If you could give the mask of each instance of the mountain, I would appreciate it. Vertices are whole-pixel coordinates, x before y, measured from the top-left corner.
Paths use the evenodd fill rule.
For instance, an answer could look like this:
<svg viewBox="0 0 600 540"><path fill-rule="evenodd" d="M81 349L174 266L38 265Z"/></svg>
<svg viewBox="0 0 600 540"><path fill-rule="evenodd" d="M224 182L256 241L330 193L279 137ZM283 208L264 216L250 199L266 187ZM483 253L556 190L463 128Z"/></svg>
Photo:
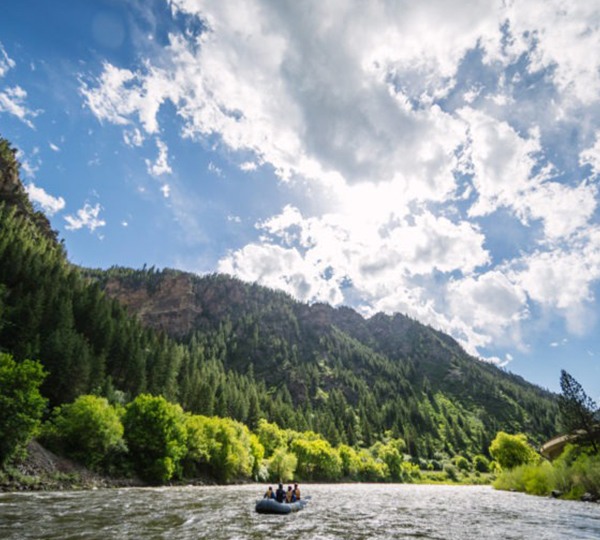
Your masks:
<svg viewBox="0 0 600 540"><path fill-rule="evenodd" d="M523 430L542 438L554 431L555 404L553 396L518 377L468 355L452 337L400 314L389 316L381 313L366 319L348 307L335 308L324 304L303 305L286 294L222 275L198 276L174 270L134 271L122 268L113 268L107 271L91 272L105 291L149 327L165 332L182 343L221 334L225 348L222 357L225 368L242 374L251 369L254 377L271 389L281 389L289 393L295 407L330 408L335 412L334 432L352 434L358 426L362 439L371 440L364 432L380 433L392 428L410 441L427 439L426 433L440 435L435 415L441 413L449 423L454 417L458 428L449 436L459 445L482 429L487 435L479 434L480 443L498 429ZM436 446L431 439L429 449Z"/></svg>
<svg viewBox="0 0 600 540"><path fill-rule="evenodd" d="M555 434L556 397L518 377L468 355L453 338L400 314L379 314L366 319L350 308L298 302L286 294L223 275L198 276L174 270L112 268L108 270L85 269L69 264L66 252L43 215L33 209L18 178L18 165L9 144L0 139L0 348L18 358L39 359L50 373L42 390L54 405L67 402L84 393L100 393L115 401L127 401L142 392L161 394L192 412L231 417L254 427L261 416L291 429L319 431L333 443L368 446L389 436L403 437L413 457L484 453L498 430L526 432L537 443Z"/></svg>

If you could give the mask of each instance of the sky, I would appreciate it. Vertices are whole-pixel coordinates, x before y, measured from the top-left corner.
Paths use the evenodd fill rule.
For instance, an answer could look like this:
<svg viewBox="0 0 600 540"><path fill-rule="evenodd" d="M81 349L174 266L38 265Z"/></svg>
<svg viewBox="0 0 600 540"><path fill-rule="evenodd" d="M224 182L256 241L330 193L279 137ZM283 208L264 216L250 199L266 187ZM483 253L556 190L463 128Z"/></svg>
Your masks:
<svg viewBox="0 0 600 540"><path fill-rule="evenodd" d="M73 263L98 269L112 266L174 268L201 274L221 272L287 292L302 302L351 306L364 315L400 312L453 336L472 354L556 392L562 368L577 379L591 397L600 403L600 342L599 338L600 236L598 183L600 179L600 1L542 0L432 0L427 2L336 0L22 0L3 4L0 17L0 133L18 149L22 178L33 202L49 216Z"/></svg>

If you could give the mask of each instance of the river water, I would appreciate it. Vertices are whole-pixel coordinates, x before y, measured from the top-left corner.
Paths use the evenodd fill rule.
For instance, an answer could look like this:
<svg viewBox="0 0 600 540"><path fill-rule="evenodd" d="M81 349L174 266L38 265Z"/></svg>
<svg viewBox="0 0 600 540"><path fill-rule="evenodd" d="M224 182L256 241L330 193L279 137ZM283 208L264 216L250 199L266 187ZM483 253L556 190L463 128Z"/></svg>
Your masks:
<svg viewBox="0 0 600 540"><path fill-rule="evenodd" d="M562 501L494 490L490 487L406 485L343 484L339 485L303 485L303 496L310 495L312 500L303 511L285 516L255 514L254 505L257 496L262 494L263 486L138 488L69 492L0 493L0 538L4 540L43 539L197 539L202 538L217 539L389 539L394 538L449 539L600 539L600 504Z"/></svg>

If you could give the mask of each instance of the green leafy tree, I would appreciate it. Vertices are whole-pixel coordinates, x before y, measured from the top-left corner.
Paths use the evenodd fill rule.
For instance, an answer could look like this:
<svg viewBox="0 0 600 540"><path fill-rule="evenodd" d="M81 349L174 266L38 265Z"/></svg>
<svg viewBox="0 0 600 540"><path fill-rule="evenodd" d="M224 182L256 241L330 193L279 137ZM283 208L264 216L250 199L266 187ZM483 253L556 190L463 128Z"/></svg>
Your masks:
<svg viewBox="0 0 600 540"><path fill-rule="evenodd" d="M259 439L256 435L252 433L249 438L251 453L253 459L252 464L252 475L254 479L257 479L260 473L265 453L265 450Z"/></svg>
<svg viewBox="0 0 600 540"><path fill-rule="evenodd" d="M485 473L489 472L490 468L490 464L488 459L484 455L478 454L473 457L473 466L475 470L481 473Z"/></svg>
<svg viewBox="0 0 600 540"><path fill-rule="evenodd" d="M561 420L564 429L569 432L584 432L586 441L592 446L594 452L598 452L598 447L595 438L595 431L598 427L598 423L595 419L595 415L597 411L597 406L593 400L587 395L580 384L568 373L564 370L561 370L560 384L562 393L559 397L559 408Z"/></svg>
<svg viewBox="0 0 600 540"><path fill-rule="evenodd" d="M224 482L228 482L235 479L257 477L264 455L264 448L260 443L257 436L251 433L245 425L230 419L187 414L186 418L187 440L187 453L185 459L185 468L188 475L205 471Z"/></svg>
<svg viewBox="0 0 600 540"><path fill-rule="evenodd" d="M469 471L470 467L469 461L463 456L457 455L459 456L455 456L452 460L453 464L461 471Z"/></svg>
<svg viewBox="0 0 600 540"><path fill-rule="evenodd" d="M362 449L358 453L360 464L359 474L360 480L367 481L383 481L389 477L389 471L387 465L381 460L377 459L366 449Z"/></svg>
<svg viewBox="0 0 600 540"><path fill-rule="evenodd" d="M307 440L303 438L297 438L292 442L291 449L298 459L298 466L297 471L303 480L316 480L323 479L334 480L340 478L342 471L342 461L337 453L325 439Z"/></svg>
<svg viewBox="0 0 600 540"><path fill-rule="evenodd" d="M496 436L489 448L490 454L498 463L504 469L511 469L517 466L533 462L538 459L538 455L528 443L525 434L519 434L513 435L500 431Z"/></svg>
<svg viewBox="0 0 600 540"><path fill-rule="evenodd" d="M222 481L227 482L235 478L250 478L254 466L249 431L246 426L230 419L213 417L209 419L205 426L208 432L209 446L209 461L213 475Z"/></svg>
<svg viewBox="0 0 600 540"><path fill-rule="evenodd" d="M178 471L181 459L186 455L187 451L186 441L185 416L180 406L169 402L164 397L141 394L133 401L127 405L125 414L123 419L125 440L131 453L131 457L138 473L145 479L152 482L164 482L170 480Z"/></svg>
<svg viewBox="0 0 600 540"><path fill-rule="evenodd" d="M292 480L294 477L298 461L296 455L287 451L285 448L281 447L275 450L268 462L269 477L272 481L281 482L286 482Z"/></svg>
<svg viewBox="0 0 600 540"><path fill-rule="evenodd" d="M97 469L106 456L112 451L123 446L123 427L117 411L105 398L92 395L82 395L73 402L56 408L48 425L44 427L45 437L51 446L92 469Z"/></svg>
<svg viewBox="0 0 600 540"><path fill-rule="evenodd" d="M257 435L261 444L263 445L265 452L265 457L269 457L279 448L287 449L287 437L285 431L281 429L274 423L269 422L262 417L258 422L258 426Z"/></svg>
<svg viewBox="0 0 600 540"><path fill-rule="evenodd" d="M361 462L357 452L350 446L343 444L337 448L342 464L342 476L351 479L357 479L360 470Z"/></svg>
<svg viewBox="0 0 600 540"><path fill-rule="evenodd" d="M377 442L369 449L374 456L374 457L382 461L386 464L390 480L397 481L402 480L403 471L402 467L403 461L403 454L398 450L398 445L393 442L389 442L385 444Z"/></svg>
<svg viewBox="0 0 600 540"><path fill-rule="evenodd" d="M191 475L195 475L202 471L203 468L208 466L210 459L210 441L206 427L208 421L207 417L199 415L185 414L185 426L187 433L187 452L185 458L185 473Z"/></svg>
<svg viewBox="0 0 600 540"><path fill-rule="evenodd" d="M46 375L41 364L37 362L28 360L17 362L8 354L0 353L0 466L4 465L7 461L25 447L28 442L38 429L47 401L40 393L39 389Z"/></svg>
<svg viewBox="0 0 600 540"><path fill-rule="evenodd" d="M443 470L446 475L447 478L452 481L458 481L458 470L456 466L451 463L447 463L443 465Z"/></svg>

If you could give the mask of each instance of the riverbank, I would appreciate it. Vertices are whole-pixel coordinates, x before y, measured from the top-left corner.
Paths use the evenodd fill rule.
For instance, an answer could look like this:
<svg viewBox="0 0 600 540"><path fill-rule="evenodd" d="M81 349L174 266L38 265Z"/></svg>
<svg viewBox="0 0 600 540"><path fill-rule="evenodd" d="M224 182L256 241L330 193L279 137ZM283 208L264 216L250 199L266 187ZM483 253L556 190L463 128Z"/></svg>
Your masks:
<svg viewBox="0 0 600 540"><path fill-rule="evenodd" d="M0 472L0 492L82 490L125 487L146 487L151 485L137 478L112 477L95 473L71 460L57 455L42 446L37 441L33 440L28 445L26 457L13 463ZM422 471L417 478L413 478L413 483L418 484L457 485L489 485L494 478L491 474L463 473L451 480L443 471ZM180 482L173 482L169 485L216 485L221 484L214 478L206 476L200 478L190 479ZM252 483L246 478L242 478L228 483L240 484Z"/></svg>
<svg viewBox="0 0 600 540"><path fill-rule="evenodd" d="M19 491L43 491L66 490L93 489L114 487L141 486L145 485L140 479L113 478L97 474L68 459L56 455L42 446L36 441L31 441L27 448L27 456L8 465L0 472L0 491L8 492Z"/></svg>
<svg viewBox="0 0 600 540"><path fill-rule="evenodd" d="M33 439L27 446L27 455L21 460L17 460L0 471L0 492L47 491L86 490L126 487L156 487L138 478L113 477L96 473L71 460L57 455L45 448ZM218 485L217 479L207 476L192 479L188 479L184 482L172 482L168 485ZM248 483L248 479L240 479L237 483Z"/></svg>

